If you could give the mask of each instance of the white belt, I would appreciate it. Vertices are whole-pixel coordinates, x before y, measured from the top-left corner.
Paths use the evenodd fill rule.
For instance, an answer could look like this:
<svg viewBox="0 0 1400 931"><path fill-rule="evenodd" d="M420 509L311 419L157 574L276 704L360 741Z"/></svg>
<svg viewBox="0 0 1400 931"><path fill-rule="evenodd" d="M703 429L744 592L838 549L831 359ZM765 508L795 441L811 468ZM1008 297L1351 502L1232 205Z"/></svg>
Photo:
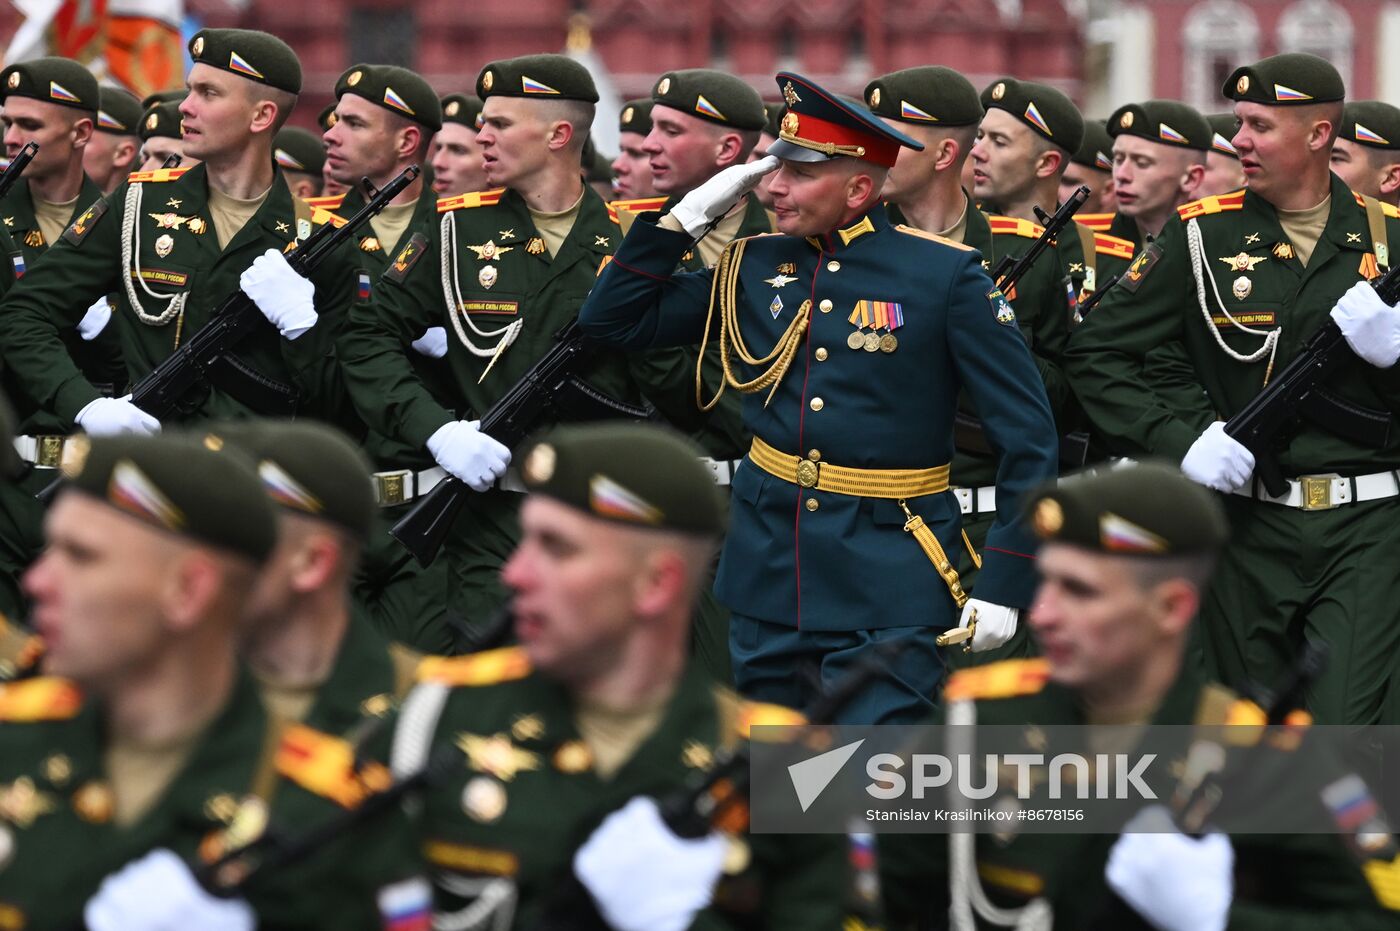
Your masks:
<svg viewBox="0 0 1400 931"><path fill-rule="evenodd" d="M700 462L710 470L716 484L720 486L727 486L731 484L734 476L744 459L728 460L717 460L707 457L701 457Z"/></svg>
<svg viewBox="0 0 1400 931"><path fill-rule="evenodd" d="M1400 474L1393 470L1346 478L1336 474L1304 476L1288 480L1289 491L1281 497L1271 497L1257 479L1232 493L1288 507L1311 511L1331 509L1342 505L1395 497L1400 494Z"/></svg>
<svg viewBox="0 0 1400 931"><path fill-rule="evenodd" d="M951 489L957 498L961 513L965 515L992 513L996 511L996 486L982 486L974 488L955 487Z"/></svg>
<svg viewBox="0 0 1400 931"><path fill-rule="evenodd" d="M60 435L41 435L37 436L21 435L14 438L13 445L20 458L40 468L56 468L61 464L62 454L67 437Z"/></svg>
<svg viewBox="0 0 1400 931"><path fill-rule="evenodd" d="M426 495L444 479L447 473L440 467L433 467L419 472L408 470L398 470L372 473L371 479L376 502L381 507L389 507L404 503Z"/></svg>

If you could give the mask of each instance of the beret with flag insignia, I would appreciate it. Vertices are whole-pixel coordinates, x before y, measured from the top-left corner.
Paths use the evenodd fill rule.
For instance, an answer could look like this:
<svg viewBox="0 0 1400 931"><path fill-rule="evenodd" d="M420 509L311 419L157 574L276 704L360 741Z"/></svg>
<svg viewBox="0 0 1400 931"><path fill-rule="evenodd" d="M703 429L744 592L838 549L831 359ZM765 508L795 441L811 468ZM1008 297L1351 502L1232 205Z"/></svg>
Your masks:
<svg viewBox="0 0 1400 931"><path fill-rule="evenodd" d="M1070 154L1077 152L1084 136L1084 119L1079 110L1065 94L1048 85L1005 77L994 82L981 92L981 102L986 109L1001 109L1011 114L1038 134Z"/></svg>
<svg viewBox="0 0 1400 931"><path fill-rule="evenodd" d="M1071 158L1071 162L1089 168L1110 173L1113 169L1112 146L1112 139L1103 120L1085 120L1084 137L1079 148Z"/></svg>
<svg viewBox="0 0 1400 931"><path fill-rule="evenodd" d="M376 507L370 481L371 465L349 438L331 426L304 420L252 420L211 425L209 432L248 456L257 466L258 475L267 494L274 504L292 512L334 523L361 541L368 539Z"/></svg>
<svg viewBox="0 0 1400 931"><path fill-rule="evenodd" d="M1233 113L1219 113L1207 115L1206 119L1212 129L1212 139L1211 150L1238 160L1240 155L1231 141L1238 130L1239 120Z"/></svg>
<svg viewBox="0 0 1400 931"><path fill-rule="evenodd" d="M275 514L249 459L222 449L222 444L207 437L172 433L149 436L126 435L94 437L80 435L69 439L63 454L62 471L66 489L89 495L153 527L244 556L261 564L271 553L276 541Z"/></svg>
<svg viewBox="0 0 1400 931"><path fill-rule="evenodd" d="M141 106L144 111L160 103L182 102L189 92L183 87L155 92L141 99Z"/></svg>
<svg viewBox="0 0 1400 931"><path fill-rule="evenodd" d="M599 96L591 74L581 63L564 55L552 54L538 54L491 62L480 72L476 84L477 95L484 101L491 96L520 97L538 99L564 99L598 103Z"/></svg>
<svg viewBox="0 0 1400 931"><path fill-rule="evenodd" d="M872 112L882 117L912 123L947 126L967 126L977 124L984 116L984 109L975 88L963 75L949 68L938 66L927 66L906 69L881 76L865 85L864 99Z"/></svg>
<svg viewBox="0 0 1400 931"><path fill-rule="evenodd" d="M1215 494L1185 477L1179 469L1167 463L1146 463L1084 475L1070 476L1029 496L1028 515L1036 534L1045 542L1059 542L1111 554L1164 557L1219 551L1225 544L1229 533L1222 507Z"/></svg>
<svg viewBox="0 0 1400 931"><path fill-rule="evenodd" d="M302 78L301 65L294 51L282 40L266 32L243 29L222 28L201 30L190 39L188 50L193 61L235 74L253 81L294 94L300 94Z"/></svg>
<svg viewBox="0 0 1400 931"><path fill-rule="evenodd" d="M139 134L140 120L143 112L140 102L130 93L122 89L103 85L99 90L99 106L96 127L97 131L117 135L135 136Z"/></svg>
<svg viewBox="0 0 1400 931"><path fill-rule="evenodd" d="M99 87L96 79L86 67L71 59L56 57L43 57L10 65L0 72L0 101L12 97L25 97L78 109L96 115L99 108Z"/></svg>
<svg viewBox="0 0 1400 931"><path fill-rule="evenodd" d="M481 127L481 117L482 101L474 95L453 94L443 97L440 101L443 117L443 123L456 123L475 130Z"/></svg>
<svg viewBox="0 0 1400 931"><path fill-rule="evenodd" d="M1345 96L1344 82L1336 68L1323 58L1308 53L1294 52L1276 55L1236 69L1222 85L1222 95L1228 99L1271 105L1301 105L1342 101Z"/></svg>
<svg viewBox="0 0 1400 931"><path fill-rule="evenodd" d="M287 126L278 131L274 139L273 157L276 162L283 170L318 175L322 173L325 159L325 144L320 136L302 128Z"/></svg>
<svg viewBox="0 0 1400 931"><path fill-rule="evenodd" d="M650 98L626 101L619 114L619 131L636 133L644 136L650 133L652 127L651 114L653 103Z"/></svg>
<svg viewBox="0 0 1400 931"><path fill-rule="evenodd" d="M139 127L139 135L142 141L155 137L171 138L178 139L182 138L182 118L176 102L157 103L143 113Z"/></svg>
<svg viewBox="0 0 1400 931"><path fill-rule="evenodd" d="M767 115L759 93L740 79L725 72L709 69L687 69L664 73L653 86L652 101L655 105L663 105L710 122L742 130L761 131L767 123Z"/></svg>
<svg viewBox="0 0 1400 931"><path fill-rule="evenodd" d="M800 75L783 71L775 77L788 109L780 121L778 140L768 147L767 154L791 161L816 162L837 157L854 157L887 167L893 167L901 146L922 151L923 144L890 127L862 104L839 97Z"/></svg>
<svg viewBox="0 0 1400 931"><path fill-rule="evenodd" d="M637 423L610 423L559 427L532 441L520 461L522 478L528 491L555 499L597 518L645 528L716 537L724 531L726 505L709 469L700 462L704 451L680 434L660 426Z"/></svg>
<svg viewBox="0 0 1400 931"><path fill-rule="evenodd" d="M1394 150L1400 148L1400 108L1381 101L1357 101L1346 103L1339 137L1373 148Z"/></svg>
<svg viewBox="0 0 1400 931"><path fill-rule="evenodd" d="M344 71L336 83L334 93L338 100L348 93L356 95L391 112L407 118L435 132L442 127L442 106L437 95L425 79L411 70L393 65L358 64Z"/></svg>
<svg viewBox="0 0 1400 931"><path fill-rule="evenodd" d="M1204 116L1185 103L1171 100L1150 100L1145 102L1128 104L1117 109L1108 120L1108 131L1111 136L1130 135L1166 145L1202 151L1210 151L1214 134Z"/></svg>

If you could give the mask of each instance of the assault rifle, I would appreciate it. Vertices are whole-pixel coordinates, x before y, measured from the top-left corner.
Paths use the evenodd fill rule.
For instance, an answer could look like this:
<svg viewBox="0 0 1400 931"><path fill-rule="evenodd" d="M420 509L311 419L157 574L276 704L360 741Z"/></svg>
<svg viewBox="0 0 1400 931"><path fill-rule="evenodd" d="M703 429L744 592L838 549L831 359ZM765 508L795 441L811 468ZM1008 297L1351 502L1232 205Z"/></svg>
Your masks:
<svg viewBox="0 0 1400 931"><path fill-rule="evenodd" d="M991 276L1003 293L1007 295L1046 249L1053 244L1058 236L1073 220L1074 215L1080 210L1090 194L1089 187L1081 185L1052 215L1047 215L1038 206L1035 211L1043 226L1043 232L1020 257L1005 255L992 270Z"/></svg>
<svg viewBox="0 0 1400 931"><path fill-rule="evenodd" d="M14 185L18 181L24 170L39 151L39 144L29 141L9 163L0 175L0 198L6 196Z"/></svg>

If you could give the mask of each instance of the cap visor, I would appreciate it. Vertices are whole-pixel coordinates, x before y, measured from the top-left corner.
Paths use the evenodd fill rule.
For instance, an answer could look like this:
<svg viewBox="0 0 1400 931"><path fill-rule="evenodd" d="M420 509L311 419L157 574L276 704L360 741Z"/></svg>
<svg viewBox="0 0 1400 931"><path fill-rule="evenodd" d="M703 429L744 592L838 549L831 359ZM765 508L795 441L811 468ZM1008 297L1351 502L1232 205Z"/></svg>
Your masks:
<svg viewBox="0 0 1400 931"><path fill-rule="evenodd" d="M818 151L801 146L779 139L768 147L765 154L785 160L810 163L821 162L844 156L828 156Z"/></svg>

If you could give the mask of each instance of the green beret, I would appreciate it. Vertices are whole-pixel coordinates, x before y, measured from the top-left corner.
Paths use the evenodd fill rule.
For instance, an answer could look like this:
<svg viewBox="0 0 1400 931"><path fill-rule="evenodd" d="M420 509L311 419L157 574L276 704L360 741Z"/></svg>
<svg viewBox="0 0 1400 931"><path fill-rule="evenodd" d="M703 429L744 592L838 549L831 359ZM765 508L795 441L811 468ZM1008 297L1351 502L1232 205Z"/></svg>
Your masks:
<svg viewBox="0 0 1400 931"><path fill-rule="evenodd" d="M444 123L456 123L475 130L480 129L481 122L482 101L475 95L453 94L442 98L440 102Z"/></svg>
<svg viewBox="0 0 1400 931"><path fill-rule="evenodd" d="M1344 139L1373 148L1393 150L1400 149L1400 108L1380 101L1358 101L1346 103L1339 135Z"/></svg>
<svg viewBox="0 0 1400 931"><path fill-rule="evenodd" d="M255 82L295 94L300 94L302 75L300 63L295 53L285 42L269 33L253 30L227 28L223 29L204 29L192 36L188 48L192 60L244 77Z"/></svg>
<svg viewBox="0 0 1400 931"><path fill-rule="evenodd" d="M1343 101L1345 94L1344 83L1337 69L1329 62L1318 56L1306 53L1286 53L1266 58L1254 64L1238 67L1223 84L1221 94L1229 100L1253 102L1271 106L1309 104Z"/></svg>
<svg viewBox="0 0 1400 931"><path fill-rule="evenodd" d="M122 89L103 85L99 90L99 106L95 130L116 135L138 135L141 116L143 112L140 102L130 93Z"/></svg>
<svg viewBox="0 0 1400 931"><path fill-rule="evenodd" d="M283 170L318 175L322 172L325 159L325 144L320 136L302 128L288 126L278 131L274 139L274 160Z"/></svg>
<svg viewBox="0 0 1400 931"><path fill-rule="evenodd" d="M62 470L67 487L94 497L154 527L263 562L272 552L276 539L275 515L249 459L224 452L218 442L185 434L174 433L149 436L70 437L65 447Z"/></svg>
<svg viewBox="0 0 1400 931"><path fill-rule="evenodd" d="M1108 132L1115 138L1120 135L1132 135L1161 144L1200 151L1209 151L1213 140L1213 132L1205 118L1197 110L1182 102L1170 100L1150 100L1145 102L1125 105L1113 112L1108 121Z"/></svg>
<svg viewBox="0 0 1400 931"><path fill-rule="evenodd" d="M99 87L96 79L86 67L71 59L56 57L44 57L14 64L0 71L0 101L12 96L25 97L70 107L95 115L99 107Z"/></svg>
<svg viewBox="0 0 1400 931"><path fill-rule="evenodd" d="M652 101L654 105L663 105L713 123L742 130L762 131L767 123L767 114L760 94L741 79L725 72L709 69L687 69L664 73L653 86Z"/></svg>
<svg viewBox="0 0 1400 931"><path fill-rule="evenodd" d="M1028 510L1031 525L1042 540L1065 543L1110 554L1141 556L1174 556L1191 553L1208 553L1220 550L1228 538L1228 526L1217 495L1186 478L1179 469L1164 463L1148 463L1067 478L1030 496Z"/></svg>
<svg viewBox="0 0 1400 931"><path fill-rule="evenodd" d="M1239 155L1233 144L1232 140L1238 129L1239 122L1237 117L1232 113L1207 114L1206 119L1212 129L1212 150L1238 160Z"/></svg>
<svg viewBox="0 0 1400 931"><path fill-rule="evenodd" d="M764 105L767 119L763 131L776 139L780 132L780 126L782 118L787 109L785 102L766 102Z"/></svg>
<svg viewBox="0 0 1400 931"><path fill-rule="evenodd" d="M159 103L181 103L188 95L189 91L185 88L175 88L150 94L141 100L142 112Z"/></svg>
<svg viewBox="0 0 1400 931"><path fill-rule="evenodd" d="M648 135L652 129L651 116L653 104L650 98L626 101L619 114L619 131L636 133L643 136Z"/></svg>
<svg viewBox="0 0 1400 931"><path fill-rule="evenodd" d="M479 74L476 84L477 96L484 101L491 96L578 100L597 104L599 97L592 76L582 64L567 56L555 54L537 54L488 63Z"/></svg>
<svg viewBox="0 0 1400 931"><path fill-rule="evenodd" d="M1098 171L1111 172L1113 168L1112 149L1112 140L1103 120L1086 120L1084 126L1084 137L1078 149L1071 158L1070 162Z"/></svg>
<svg viewBox="0 0 1400 931"><path fill-rule="evenodd" d="M323 133L331 128L337 122L336 109L336 103L333 102L322 109L317 118L317 124Z"/></svg>
<svg viewBox="0 0 1400 931"><path fill-rule="evenodd" d="M177 103L171 102L154 105L145 111L140 124L139 133L142 142L154 137L161 137L178 139L182 138L182 118Z"/></svg>
<svg viewBox="0 0 1400 931"><path fill-rule="evenodd" d="M979 123L985 112L975 87L957 71L942 66L927 66L905 69L876 78L865 86L864 98L871 111L882 117L912 123L951 126L969 126Z"/></svg>
<svg viewBox="0 0 1400 931"><path fill-rule="evenodd" d="M440 129L442 124L442 107L437 95L425 79L411 70L392 65L358 64L342 73L333 90L337 100L347 93L352 93L401 116L405 116L434 132Z"/></svg>
<svg viewBox="0 0 1400 931"><path fill-rule="evenodd" d="M309 420L253 420L213 425L210 433L244 453L257 464L257 473L267 496L283 509L336 524L358 541L368 540L376 510L370 477L373 468L360 450L340 430Z"/></svg>
<svg viewBox="0 0 1400 931"><path fill-rule="evenodd" d="M609 423L560 427L532 442L521 460L523 481L529 491L549 496L598 518L639 527L718 537L725 527L725 501L708 469L699 461L705 453L689 440L668 428L642 423Z"/></svg>
<svg viewBox="0 0 1400 931"><path fill-rule="evenodd" d="M1035 132L1070 154L1076 153L1083 141L1084 119L1078 108L1065 94L1047 85L1007 77L998 80L982 91L980 98L984 109L1002 109L1032 128Z"/></svg>

